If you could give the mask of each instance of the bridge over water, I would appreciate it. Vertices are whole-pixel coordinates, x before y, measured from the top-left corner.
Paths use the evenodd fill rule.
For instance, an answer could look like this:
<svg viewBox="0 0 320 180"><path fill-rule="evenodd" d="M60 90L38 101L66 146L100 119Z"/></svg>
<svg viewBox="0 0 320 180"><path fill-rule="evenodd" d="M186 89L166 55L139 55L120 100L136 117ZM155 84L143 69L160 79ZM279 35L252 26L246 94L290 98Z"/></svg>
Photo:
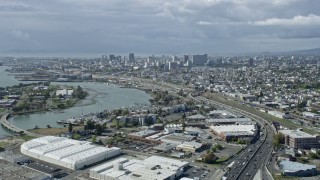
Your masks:
<svg viewBox="0 0 320 180"><path fill-rule="evenodd" d="M34 133L28 131L15 126L16 125L11 124L8 120L8 119L10 116L10 114L8 113L4 114L2 114L2 116L0 120L1 120L1 124L6 128L16 133L20 133L23 132L23 134L35 137L41 137L42 135Z"/></svg>

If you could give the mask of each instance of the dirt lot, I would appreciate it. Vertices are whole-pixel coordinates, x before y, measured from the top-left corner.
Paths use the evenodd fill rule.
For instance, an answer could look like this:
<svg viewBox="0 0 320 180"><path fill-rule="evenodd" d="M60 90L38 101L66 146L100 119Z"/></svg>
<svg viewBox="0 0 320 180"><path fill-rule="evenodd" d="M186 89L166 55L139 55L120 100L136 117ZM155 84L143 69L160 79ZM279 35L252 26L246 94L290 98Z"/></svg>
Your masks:
<svg viewBox="0 0 320 180"><path fill-rule="evenodd" d="M43 128L31 130L29 131L31 132L44 135L55 135L68 132L68 127L64 127L66 128ZM82 126L74 126L73 129L74 131L79 130L83 130L84 127Z"/></svg>

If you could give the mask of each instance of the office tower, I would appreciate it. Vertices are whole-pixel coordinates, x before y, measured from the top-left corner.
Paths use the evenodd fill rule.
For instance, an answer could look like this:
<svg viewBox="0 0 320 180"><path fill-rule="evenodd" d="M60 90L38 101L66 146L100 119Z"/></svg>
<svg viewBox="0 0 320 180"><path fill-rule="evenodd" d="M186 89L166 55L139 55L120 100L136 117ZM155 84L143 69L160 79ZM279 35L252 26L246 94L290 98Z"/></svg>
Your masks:
<svg viewBox="0 0 320 180"><path fill-rule="evenodd" d="M189 56L188 55L184 55L184 57L183 62L186 63L187 63L188 59L189 61Z"/></svg>
<svg viewBox="0 0 320 180"><path fill-rule="evenodd" d="M249 61L249 67L253 67L254 64L253 59L254 58L250 58Z"/></svg>
<svg viewBox="0 0 320 180"><path fill-rule="evenodd" d="M129 53L129 61L130 63L134 63L135 61L134 53Z"/></svg>
<svg viewBox="0 0 320 180"><path fill-rule="evenodd" d="M115 55L114 54L110 54L109 56L109 60L114 60L115 59Z"/></svg>
<svg viewBox="0 0 320 180"><path fill-rule="evenodd" d="M206 63L207 63L208 58L207 54L202 54L204 55L192 55L192 62L193 66L204 66L205 64Z"/></svg>

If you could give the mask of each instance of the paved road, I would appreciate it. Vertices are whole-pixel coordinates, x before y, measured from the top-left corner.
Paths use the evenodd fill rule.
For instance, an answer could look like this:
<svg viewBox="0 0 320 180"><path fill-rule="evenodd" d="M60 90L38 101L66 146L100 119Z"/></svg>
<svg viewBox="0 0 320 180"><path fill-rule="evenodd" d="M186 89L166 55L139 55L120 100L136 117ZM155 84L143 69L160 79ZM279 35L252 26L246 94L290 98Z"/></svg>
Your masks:
<svg viewBox="0 0 320 180"><path fill-rule="evenodd" d="M259 123L263 129L264 133L264 137L259 140L248 146L246 150L239 154L239 155L236 159L235 164L228 170L226 175L227 179L253 179L259 168L263 170L263 169L269 159L271 155L272 149L272 141L275 130L271 125L271 124L259 117L255 115L234 107L222 104L206 98L200 96L196 97L188 96L198 102L206 102L212 104L218 105L226 109L240 113L251 118ZM269 174L265 171L261 171L262 176L270 178Z"/></svg>
<svg viewBox="0 0 320 180"><path fill-rule="evenodd" d="M22 132L26 135L32 136L35 137L40 137L43 135L32 133L26 130L24 130L13 125L7 120L10 115L11 114L6 113L8 114L3 114L1 118L1 124L8 129L14 132L18 133Z"/></svg>

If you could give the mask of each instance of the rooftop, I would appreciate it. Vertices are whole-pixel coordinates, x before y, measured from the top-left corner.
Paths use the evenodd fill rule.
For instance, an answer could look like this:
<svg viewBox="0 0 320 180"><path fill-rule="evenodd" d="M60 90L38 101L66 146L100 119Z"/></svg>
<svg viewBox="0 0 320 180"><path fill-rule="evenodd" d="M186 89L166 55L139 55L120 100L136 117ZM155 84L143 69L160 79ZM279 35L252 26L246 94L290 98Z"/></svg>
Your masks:
<svg viewBox="0 0 320 180"><path fill-rule="evenodd" d="M287 135L293 138L311 138L316 137L305 132L298 130L280 130L279 132L285 135Z"/></svg>
<svg viewBox="0 0 320 180"><path fill-rule="evenodd" d="M305 171L311 169L316 168L316 166L307 164L297 163L299 162L294 162L286 160L280 162L279 167L282 171L288 172Z"/></svg>
<svg viewBox="0 0 320 180"><path fill-rule="evenodd" d="M106 163L91 169L90 170L90 177L97 179L98 176L110 177L122 180L128 179L133 176L137 179L142 179L146 180L153 179L165 179L177 173L183 167L189 164L188 162L157 156L152 156L144 160L137 160L135 159L131 160L124 158L120 158Z"/></svg>
<svg viewBox="0 0 320 180"><path fill-rule="evenodd" d="M247 125L240 124L242 125L224 125L214 126L210 126L210 130L211 129L215 131L220 134L221 133L235 133L246 132L246 134L250 134L253 135L256 129L256 126L251 124Z"/></svg>
<svg viewBox="0 0 320 180"><path fill-rule="evenodd" d="M159 131L151 130L142 130L144 131L135 132L128 134L130 135L142 137L144 137L152 135L158 132Z"/></svg>

